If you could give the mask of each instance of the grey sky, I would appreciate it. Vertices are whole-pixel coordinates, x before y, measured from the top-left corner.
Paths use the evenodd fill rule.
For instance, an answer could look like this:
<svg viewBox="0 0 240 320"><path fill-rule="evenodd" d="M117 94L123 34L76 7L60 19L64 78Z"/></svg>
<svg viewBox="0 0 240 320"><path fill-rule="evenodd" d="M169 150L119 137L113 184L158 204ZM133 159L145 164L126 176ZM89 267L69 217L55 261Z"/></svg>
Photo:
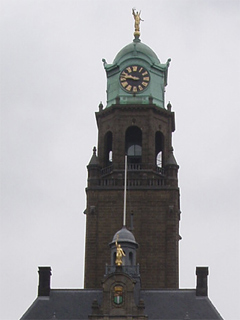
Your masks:
<svg viewBox="0 0 240 320"><path fill-rule="evenodd" d="M239 184L239 101L240 67L239 58L240 2L228 0L124 1L65 1L57 0L39 1L1 1L1 202L1 281L0 318L4 320L17 319L23 314L36 297L38 280L37 269L38 265L50 265L53 269L52 286L56 288L83 287L85 220L83 213L85 206L86 168L97 141L97 128L94 115L100 101L105 105L106 78L101 59L105 58L109 64L121 48L133 40L133 29L132 6L142 10L141 41L152 48L164 64L171 57L166 100L170 100L176 115L176 131L173 138L175 156L180 166L179 180L181 191L181 234L183 238L180 244L180 287L195 287L195 267L208 265L210 269L209 284L209 297L225 319L240 319L239 302L240 295Z"/></svg>

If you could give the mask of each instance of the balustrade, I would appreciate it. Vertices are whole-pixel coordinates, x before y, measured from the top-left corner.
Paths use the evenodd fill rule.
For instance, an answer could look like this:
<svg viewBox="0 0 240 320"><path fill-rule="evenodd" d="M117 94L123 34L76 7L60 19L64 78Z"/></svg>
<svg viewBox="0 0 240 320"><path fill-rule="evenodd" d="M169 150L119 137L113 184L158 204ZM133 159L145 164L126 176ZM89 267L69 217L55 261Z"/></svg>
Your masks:
<svg viewBox="0 0 240 320"><path fill-rule="evenodd" d="M164 169L156 166L155 172L161 175L157 175L153 178L148 178L148 170L142 168L142 164L138 163L128 163L128 171L129 173L136 171L141 171L141 177L133 178L132 179L131 174L128 175L127 182L127 187L146 187L144 186L153 187L158 187L165 186L166 179L164 175ZM124 174L124 170L114 170L113 165L109 165L111 166L106 167L101 170L101 176L106 176L95 180L90 183L90 186L94 186L109 187L109 188L114 187L120 187L124 186L124 180L123 178ZM108 175L113 172L120 175L117 177L109 177Z"/></svg>
<svg viewBox="0 0 240 320"><path fill-rule="evenodd" d="M127 179L127 186L130 187L137 187L148 186L152 187L163 186L165 185L165 179L163 178L151 179L145 178L147 179ZM97 184L98 186L111 187L124 186L124 180L122 179L108 178L110 179L99 179Z"/></svg>
<svg viewBox="0 0 240 320"><path fill-rule="evenodd" d="M123 265L122 267L122 271L130 275L139 275L139 264L138 264L134 266L128 265ZM116 268L116 266L114 265L107 265L106 263L105 270L105 275L111 274L115 272Z"/></svg>

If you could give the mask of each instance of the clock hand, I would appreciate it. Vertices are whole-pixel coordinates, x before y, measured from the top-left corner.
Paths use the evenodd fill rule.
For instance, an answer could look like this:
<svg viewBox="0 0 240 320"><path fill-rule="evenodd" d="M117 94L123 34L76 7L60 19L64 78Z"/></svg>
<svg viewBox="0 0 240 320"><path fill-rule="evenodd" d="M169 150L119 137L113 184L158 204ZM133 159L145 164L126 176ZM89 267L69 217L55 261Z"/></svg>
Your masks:
<svg viewBox="0 0 240 320"><path fill-rule="evenodd" d="M132 75L125 74L122 76L126 79L139 80L139 77L132 76Z"/></svg>
<svg viewBox="0 0 240 320"><path fill-rule="evenodd" d="M135 80L139 80L139 77L133 76L132 75L132 79Z"/></svg>

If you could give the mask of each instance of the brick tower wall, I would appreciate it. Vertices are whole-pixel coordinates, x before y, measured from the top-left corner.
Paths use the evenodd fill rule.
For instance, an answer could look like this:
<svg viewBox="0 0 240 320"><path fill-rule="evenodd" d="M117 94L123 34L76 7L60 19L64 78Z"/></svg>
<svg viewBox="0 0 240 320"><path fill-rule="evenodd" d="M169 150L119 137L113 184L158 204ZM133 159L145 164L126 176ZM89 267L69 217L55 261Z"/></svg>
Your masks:
<svg viewBox="0 0 240 320"><path fill-rule="evenodd" d="M178 266L179 214L179 194L178 189L174 190L129 190L127 194L127 227L130 228L130 213L133 212L133 229L132 231L139 246L137 253L137 262L140 266L141 279L143 288L178 288ZM102 278L105 270L104 269L106 263L110 264L110 253L109 244L112 240L114 234L122 228L123 214L123 189L121 190L112 190L88 191L88 197L89 207L95 204L95 209L93 213L88 213L87 222L86 247L85 282L85 288L100 288ZM106 197L108 200L108 205L106 205Z"/></svg>
<svg viewBox="0 0 240 320"><path fill-rule="evenodd" d="M142 131L142 157L140 167L133 167L128 171L127 212L127 227L130 227L130 216L133 212L133 233L139 245L137 253L137 261L140 265L140 270L143 288L178 288L178 252L179 230L179 193L177 175L178 164L168 166L168 161L172 148L172 131L174 131L174 114L170 111L151 105L115 105L96 114L99 133L98 138L98 159L99 163L97 167L89 166L88 186L86 190L87 196L87 211L85 267L85 288L100 288L105 269L105 263L110 264L110 253L109 244L112 240L114 234L121 229L123 222L123 197L125 142L125 133L129 127L136 126ZM163 168L159 171L156 165L155 135L159 130L164 137L163 150ZM106 168L106 136L110 131L112 136L112 164Z"/></svg>

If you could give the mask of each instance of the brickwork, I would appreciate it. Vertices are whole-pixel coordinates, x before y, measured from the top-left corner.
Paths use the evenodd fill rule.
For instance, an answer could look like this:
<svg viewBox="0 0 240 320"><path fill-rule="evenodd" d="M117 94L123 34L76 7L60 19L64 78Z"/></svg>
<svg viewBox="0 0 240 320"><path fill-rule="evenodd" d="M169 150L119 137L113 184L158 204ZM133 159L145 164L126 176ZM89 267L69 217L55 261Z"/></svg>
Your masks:
<svg viewBox="0 0 240 320"><path fill-rule="evenodd" d="M177 178L178 165L169 166L167 162L171 151L171 135L174 128L174 116L172 112L149 106L116 106L97 114L97 119L99 132L98 151L99 164L97 173L96 167L88 166L89 173L87 193L87 211L85 271L85 288L100 288L106 262L110 265L110 252L109 245L114 234L123 226L123 201L125 138L125 132L130 125L137 125L142 131L142 162L140 166L128 171L127 214L127 227L130 228L130 215L133 214L133 233L139 245L137 253L137 261L140 265L142 288L178 288L178 252L179 230L179 194ZM164 170L168 173L164 175L156 170L155 132L161 131L164 137L163 156ZM105 165L105 142L104 137L110 130L113 135L112 147L113 155L112 165L108 171L100 171Z"/></svg>
<svg viewBox="0 0 240 320"><path fill-rule="evenodd" d="M150 169L155 167L155 133L159 130L165 138L164 145L164 156L163 163L166 163L167 158L172 141L172 131L174 131L174 113L157 107L153 105L133 105L129 106L115 105L110 108L104 110L96 114L99 132L98 137L98 152L99 162L101 166L104 166L105 151L104 138L107 132L112 132L113 136L113 161L115 169L123 169L124 165L125 145L125 131L131 126L136 126L140 128L142 132L142 161L143 167Z"/></svg>
<svg viewBox="0 0 240 320"><path fill-rule="evenodd" d="M173 202L172 197L178 198L178 190L140 190L132 190L128 192L127 203L127 227L130 227L130 213L133 212L134 216L133 222L134 230L132 231L139 244L139 248L137 254L137 261L140 265L140 270L143 288L174 288L178 286L178 201ZM123 207L123 190L118 191L114 190L102 190L97 192L98 198L92 196L93 191L88 191L88 198L90 203L96 205L96 213L88 214L87 221L86 271L85 287L100 287L101 280L104 273L104 269L105 263L110 264L110 252L108 244L110 243L114 234L122 227ZM108 199L108 205L106 205L106 199ZM169 203L171 203L171 209L169 209Z"/></svg>

